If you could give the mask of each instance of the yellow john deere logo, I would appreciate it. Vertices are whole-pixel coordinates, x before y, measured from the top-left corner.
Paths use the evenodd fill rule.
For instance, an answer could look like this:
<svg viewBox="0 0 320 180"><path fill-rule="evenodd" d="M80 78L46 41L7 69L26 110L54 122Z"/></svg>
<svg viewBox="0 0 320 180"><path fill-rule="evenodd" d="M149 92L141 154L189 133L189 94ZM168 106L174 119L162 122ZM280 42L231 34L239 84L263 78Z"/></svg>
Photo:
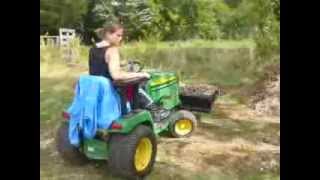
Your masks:
<svg viewBox="0 0 320 180"><path fill-rule="evenodd" d="M151 84L151 86L155 86L167 83L171 81L177 80L176 79L176 77L168 77L170 78L161 77L161 78L154 80Z"/></svg>

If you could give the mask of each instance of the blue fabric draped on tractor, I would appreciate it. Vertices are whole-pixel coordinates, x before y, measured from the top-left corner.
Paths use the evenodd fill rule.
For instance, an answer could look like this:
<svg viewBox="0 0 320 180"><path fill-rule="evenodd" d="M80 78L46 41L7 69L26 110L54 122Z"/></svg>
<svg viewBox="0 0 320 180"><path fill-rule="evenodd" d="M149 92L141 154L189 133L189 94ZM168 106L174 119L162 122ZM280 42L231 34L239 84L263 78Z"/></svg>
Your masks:
<svg viewBox="0 0 320 180"><path fill-rule="evenodd" d="M81 136L91 139L95 136L97 129L105 129L109 128L113 121L117 119L121 116L121 103L119 95L109 79L101 76L81 75L75 89L75 95L73 101L71 105L67 110L70 115L69 134L69 139L71 144L75 146L79 146Z"/></svg>

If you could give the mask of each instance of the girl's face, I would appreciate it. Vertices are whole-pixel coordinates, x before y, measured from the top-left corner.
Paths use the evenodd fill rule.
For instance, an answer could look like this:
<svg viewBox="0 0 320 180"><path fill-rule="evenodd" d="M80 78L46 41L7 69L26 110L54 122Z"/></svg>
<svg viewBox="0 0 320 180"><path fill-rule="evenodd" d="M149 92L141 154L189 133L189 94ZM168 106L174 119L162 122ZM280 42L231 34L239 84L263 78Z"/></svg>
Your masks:
<svg viewBox="0 0 320 180"><path fill-rule="evenodd" d="M106 36L106 38L108 42L112 45L116 45L116 46L120 45L121 39L122 41L123 33L123 29L117 29L116 31L112 33L108 33L107 31Z"/></svg>

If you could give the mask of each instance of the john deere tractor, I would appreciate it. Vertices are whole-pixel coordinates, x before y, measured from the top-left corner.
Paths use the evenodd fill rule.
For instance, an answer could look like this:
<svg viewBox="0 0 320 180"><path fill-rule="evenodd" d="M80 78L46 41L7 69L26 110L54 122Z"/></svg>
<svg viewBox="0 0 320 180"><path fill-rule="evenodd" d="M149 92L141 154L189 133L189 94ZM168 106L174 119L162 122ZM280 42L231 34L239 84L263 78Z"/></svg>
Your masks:
<svg viewBox="0 0 320 180"><path fill-rule="evenodd" d="M80 148L76 148L69 143L68 134L68 123L69 115L63 112L64 120L58 131L57 144L58 151L62 157L72 163L84 163L87 159L96 160L107 160L110 171L114 174L122 176L131 179L148 175L151 171L155 162L157 151L157 139L160 134L168 134L176 138L182 138L190 136L196 130L197 122L195 115L190 110L210 112L211 108L211 104L215 98L214 94L208 95L204 100L201 96L196 97L186 96L182 95L178 77L175 72L161 72L150 69L151 79L135 79L124 82L114 82L114 86L120 90L119 92L123 99L126 99L128 89L132 89L137 92L141 89L147 94L158 107L152 108L143 108L140 101L139 92L134 94L131 111L129 111L111 124L110 128L98 130L95 138L91 139L82 139Z"/></svg>

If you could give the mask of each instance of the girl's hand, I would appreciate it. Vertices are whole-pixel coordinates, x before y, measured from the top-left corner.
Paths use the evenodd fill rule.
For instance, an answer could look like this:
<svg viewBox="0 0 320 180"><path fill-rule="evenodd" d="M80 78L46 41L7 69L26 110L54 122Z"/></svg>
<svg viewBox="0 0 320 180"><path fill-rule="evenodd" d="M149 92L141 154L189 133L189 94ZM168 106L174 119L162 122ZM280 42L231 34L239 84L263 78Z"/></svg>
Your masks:
<svg viewBox="0 0 320 180"><path fill-rule="evenodd" d="M142 72L140 73L142 77L146 77L144 78L150 79L151 75L150 74L145 72Z"/></svg>

